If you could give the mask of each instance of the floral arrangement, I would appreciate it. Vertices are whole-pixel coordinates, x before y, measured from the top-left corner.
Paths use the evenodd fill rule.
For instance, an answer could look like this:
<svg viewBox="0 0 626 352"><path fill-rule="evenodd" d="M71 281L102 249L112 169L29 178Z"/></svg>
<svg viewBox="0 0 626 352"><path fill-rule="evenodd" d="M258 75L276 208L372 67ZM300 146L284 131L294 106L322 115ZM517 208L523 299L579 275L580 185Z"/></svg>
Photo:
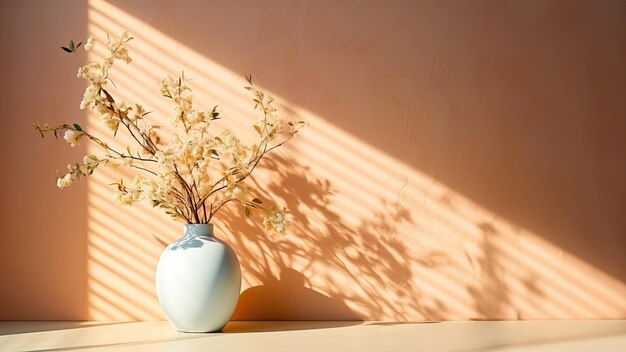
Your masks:
<svg viewBox="0 0 626 352"><path fill-rule="evenodd" d="M74 181L92 174L98 167L105 165L129 168L137 173L131 185L124 184L123 180L111 184L117 187L112 197L118 204L128 205L145 200L164 211L171 216L187 223L209 223L226 204L233 202L243 205L246 216L250 217L253 211L261 213L265 230L279 235L286 234L288 223L285 214L286 209L273 206L265 206L262 201L251 196L251 190L245 182L265 155L295 137L306 122L285 122L277 117L273 99L255 87L251 77L246 77L250 86L244 87L251 92L255 110L260 109L262 116L252 125L258 135L258 141L251 145L244 145L233 131L226 129L218 135L211 134L211 125L221 118L217 105L210 110L203 110L194 104L192 91L184 74L176 79L168 78L160 81L160 94L171 101L171 113L168 119L175 132L168 138L159 134L159 127L152 124L153 117L141 104L130 104L115 99L108 88L109 72L117 61L131 62L127 45L134 38L124 29L117 36L107 36L107 40L102 43L108 51L108 55L100 60L83 65L78 69L78 77L89 82L80 105L80 109L89 109L99 116L114 138L121 131L128 134L136 145L122 150L115 149L104 140L90 133L77 124L62 124L55 127L37 122L33 124L43 138L51 133L58 139L60 135L73 147L87 139L102 148L101 155L86 155L82 162L68 165L68 171L63 175L57 174L57 187L62 188L70 186ZM84 44L84 50L90 50L98 44L91 34ZM76 45L71 40L69 46L61 49L74 55L83 42Z"/></svg>

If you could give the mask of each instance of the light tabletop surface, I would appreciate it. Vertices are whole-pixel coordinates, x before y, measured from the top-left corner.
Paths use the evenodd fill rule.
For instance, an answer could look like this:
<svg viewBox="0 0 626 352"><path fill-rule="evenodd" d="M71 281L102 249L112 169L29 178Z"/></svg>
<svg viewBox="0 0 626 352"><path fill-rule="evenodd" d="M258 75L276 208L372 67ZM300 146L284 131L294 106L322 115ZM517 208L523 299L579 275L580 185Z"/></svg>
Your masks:
<svg viewBox="0 0 626 352"><path fill-rule="evenodd" d="M312 321L230 322L222 333L181 333L176 331L165 321L135 322L48 322L0 321L0 351L169 351L384 351L568 351L602 352L607 351L626 351L626 321L616 320L612 321L484 321L412 323Z"/></svg>

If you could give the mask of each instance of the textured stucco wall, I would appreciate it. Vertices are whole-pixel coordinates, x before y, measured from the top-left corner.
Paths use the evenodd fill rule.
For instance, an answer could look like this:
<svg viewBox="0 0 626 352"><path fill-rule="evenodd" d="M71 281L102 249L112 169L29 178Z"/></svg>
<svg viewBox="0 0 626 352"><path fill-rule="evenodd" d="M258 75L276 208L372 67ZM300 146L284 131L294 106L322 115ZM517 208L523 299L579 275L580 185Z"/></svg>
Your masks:
<svg viewBox="0 0 626 352"><path fill-rule="evenodd" d="M117 67L114 78L124 99L143 102L163 117L168 103L158 98L157 79L183 71L191 77L198 102L208 107L219 103L225 115L224 126L249 129L255 118L244 89L243 75L249 73L279 101L283 117L310 121L301 138L267 161L256 180L266 184L258 195L290 208L293 227L288 238L270 239L238 209L230 209L216 225L221 236L237 249L242 266L245 284L235 319L362 319L385 320L604 318L626 318L626 203L626 103L626 5L623 1L367 1L317 2L91 1L86 7L67 2L16 1L2 3L2 111L2 224L0 248L0 319L162 319L153 290L153 270L163 245L179 236L183 228L142 205L123 210L112 204L108 182L127 173L105 169L88 181L59 192L54 186L54 171L92 149L41 140L30 127L32 120L77 120L94 131L103 131L98 119L77 110L83 84L74 77L77 61L57 49L66 39L127 28L134 34L132 65Z"/></svg>

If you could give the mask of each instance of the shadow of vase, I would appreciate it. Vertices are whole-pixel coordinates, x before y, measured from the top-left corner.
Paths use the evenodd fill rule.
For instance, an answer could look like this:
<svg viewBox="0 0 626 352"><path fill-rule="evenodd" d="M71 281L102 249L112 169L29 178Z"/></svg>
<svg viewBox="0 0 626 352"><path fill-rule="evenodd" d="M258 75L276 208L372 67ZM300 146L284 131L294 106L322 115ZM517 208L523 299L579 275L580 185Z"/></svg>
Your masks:
<svg viewBox="0 0 626 352"><path fill-rule="evenodd" d="M361 321L356 313L340 300L334 299L312 289L305 287L306 279L303 274L290 268L282 268L279 279L271 278L261 285L249 288L241 294L238 305L231 320L316 320L323 315L327 320L352 321Z"/></svg>

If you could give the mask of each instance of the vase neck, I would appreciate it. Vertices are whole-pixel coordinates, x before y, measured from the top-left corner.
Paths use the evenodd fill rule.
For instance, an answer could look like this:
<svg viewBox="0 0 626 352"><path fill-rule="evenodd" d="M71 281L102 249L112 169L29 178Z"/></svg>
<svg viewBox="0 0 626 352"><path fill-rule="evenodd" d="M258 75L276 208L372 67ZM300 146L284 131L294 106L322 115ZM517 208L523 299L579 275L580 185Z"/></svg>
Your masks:
<svg viewBox="0 0 626 352"><path fill-rule="evenodd" d="M184 235L186 237L213 237L213 224L185 224L184 227L185 228Z"/></svg>

